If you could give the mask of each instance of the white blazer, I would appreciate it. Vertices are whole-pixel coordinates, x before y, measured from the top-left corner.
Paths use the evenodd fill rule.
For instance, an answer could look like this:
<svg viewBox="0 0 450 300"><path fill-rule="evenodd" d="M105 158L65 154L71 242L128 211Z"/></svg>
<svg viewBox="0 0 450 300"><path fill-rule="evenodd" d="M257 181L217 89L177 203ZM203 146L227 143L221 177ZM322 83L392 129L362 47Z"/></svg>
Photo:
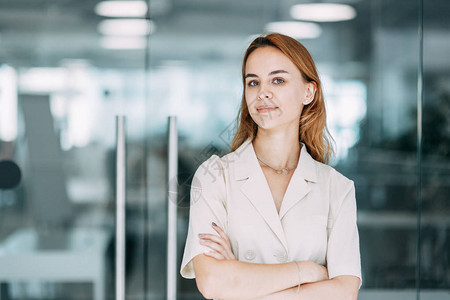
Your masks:
<svg viewBox="0 0 450 300"><path fill-rule="evenodd" d="M353 275L361 278L359 237L356 220L356 205L354 183L329 166L315 161L307 151L306 147L302 142L299 161L287 188L278 214L269 186L256 157L250 138L237 149L221 158L214 154L199 166L194 175L191 188L191 201L188 233L180 273L185 278L195 278L192 261L194 257L210 249L200 244L198 234L203 233L217 234L210 225L214 222L225 231L230 240L233 252L237 260L248 262L270 264L309 260L327 267L330 279L340 275Z"/></svg>

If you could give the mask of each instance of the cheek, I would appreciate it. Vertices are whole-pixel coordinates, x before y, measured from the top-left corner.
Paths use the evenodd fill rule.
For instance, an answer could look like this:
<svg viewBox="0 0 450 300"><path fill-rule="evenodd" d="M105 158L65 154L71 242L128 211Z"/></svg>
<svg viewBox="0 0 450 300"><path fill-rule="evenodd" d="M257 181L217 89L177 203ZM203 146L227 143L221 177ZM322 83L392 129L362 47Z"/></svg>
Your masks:
<svg viewBox="0 0 450 300"><path fill-rule="evenodd" d="M285 110L289 110L291 114L298 114L301 112L303 105L303 101L301 100L300 93L294 90L287 93L282 97L284 100L283 106Z"/></svg>
<svg viewBox="0 0 450 300"><path fill-rule="evenodd" d="M252 96L253 94L254 96L254 91L250 88L246 88L244 92L244 94L247 100L248 99L253 99L251 98Z"/></svg>
<svg viewBox="0 0 450 300"><path fill-rule="evenodd" d="M251 110L255 100L254 101L255 97L254 92L250 91L245 91L244 94L245 99L246 103L249 108L249 110Z"/></svg>
<svg viewBox="0 0 450 300"><path fill-rule="evenodd" d="M282 105L282 110L283 118L286 120L295 120L299 119L302 111L303 105L298 96L299 95L291 94L293 95L289 95L289 97L285 97L283 102Z"/></svg>
<svg viewBox="0 0 450 300"><path fill-rule="evenodd" d="M302 107L298 104L294 105L296 106L285 107L284 111L284 115L286 120L299 120L301 113Z"/></svg>

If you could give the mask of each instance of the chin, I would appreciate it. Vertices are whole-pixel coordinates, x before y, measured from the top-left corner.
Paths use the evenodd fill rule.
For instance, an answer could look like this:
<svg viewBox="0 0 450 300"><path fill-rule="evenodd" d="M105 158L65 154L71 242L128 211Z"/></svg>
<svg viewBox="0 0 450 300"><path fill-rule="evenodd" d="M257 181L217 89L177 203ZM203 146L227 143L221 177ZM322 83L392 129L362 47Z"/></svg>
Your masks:
<svg viewBox="0 0 450 300"><path fill-rule="evenodd" d="M275 118L270 119L269 117L262 119L260 118L262 117L257 116L257 119L253 118L253 119L258 126L258 128L265 130L271 130L279 128L283 128L283 130L287 130L287 128L291 126L296 127L297 127L298 121L296 118L291 120L279 119L280 118L274 119Z"/></svg>
<svg viewBox="0 0 450 300"><path fill-rule="evenodd" d="M255 122L258 126L259 129L270 130L278 127L279 126L278 122L274 122L269 120L270 121L266 121L262 122L262 121Z"/></svg>

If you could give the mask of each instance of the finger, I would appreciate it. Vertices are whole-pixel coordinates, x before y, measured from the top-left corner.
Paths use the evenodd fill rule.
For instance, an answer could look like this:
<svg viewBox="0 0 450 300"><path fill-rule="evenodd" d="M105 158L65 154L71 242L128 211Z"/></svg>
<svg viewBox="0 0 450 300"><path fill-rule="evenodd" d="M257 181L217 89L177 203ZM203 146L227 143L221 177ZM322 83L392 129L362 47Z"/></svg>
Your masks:
<svg viewBox="0 0 450 300"><path fill-rule="evenodd" d="M199 238L202 240L209 241L207 240L212 241L222 246L225 252L226 253L221 253L224 255L228 258L232 260L234 256L232 252L230 243L222 238L216 235L208 234L204 234Z"/></svg>
<svg viewBox="0 0 450 300"><path fill-rule="evenodd" d="M200 244L201 244L208 247L213 250L220 252L223 254L225 254L222 252L225 252L225 248L219 243L213 242L215 241L205 240L200 240Z"/></svg>
<svg viewBox="0 0 450 300"><path fill-rule="evenodd" d="M228 254L229 259L235 259L235 257L231 248L231 244L229 239L227 235L218 225L213 222L212 221L212 226L217 233L221 236L225 243L225 245L224 246L227 251L227 256Z"/></svg>
<svg viewBox="0 0 450 300"><path fill-rule="evenodd" d="M199 234L199 236L198 234L199 238L204 239L211 239L215 237L221 238L221 237L215 234Z"/></svg>
<svg viewBox="0 0 450 300"><path fill-rule="evenodd" d="M202 240L209 240L222 244L224 246L226 245L226 241L221 237L216 235L210 234L204 234L199 238Z"/></svg>
<svg viewBox="0 0 450 300"><path fill-rule="evenodd" d="M199 240L210 241L214 242L222 246L228 257L230 254L232 254L231 247L229 242L224 240L223 238L213 234L205 234L199 238L201 239Z"/></svg>
<svg viewBox="0 0 450 300"><path fill-rule="evenodd" d="M221 254L214 251L205 251L204 254L211 257L215 258L219 260L225 260L226 258L222 255Z"/></svg>
<svg viewBox="0 0 450 300"><path fill-rule="evenodd" d="M200 240L200 244L201 244L215 251L220 253L225 256L227 256L226 250L225 249L222 245L212 241L204 240Z"/></svg>
<svg viewBox="0 0 450 300"><path fill-rule="evenodd" d="M224 240L229 242L229 239L225 232L216 224L213 221L212 226L213 228Z"/></svg>

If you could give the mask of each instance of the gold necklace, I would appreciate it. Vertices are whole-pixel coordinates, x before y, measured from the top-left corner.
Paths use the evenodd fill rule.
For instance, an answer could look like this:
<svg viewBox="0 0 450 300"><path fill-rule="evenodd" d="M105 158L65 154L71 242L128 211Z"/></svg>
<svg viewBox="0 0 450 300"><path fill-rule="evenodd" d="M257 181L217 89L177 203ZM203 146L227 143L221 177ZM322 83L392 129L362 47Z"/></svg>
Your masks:
<svg viewBox="0 0 450 300"><path fill-rule="evenodd" d="M274 170L277 174L288 175L290 171L295 169L297 167L291 168L287 168L277 169L272 167L263 161L258 157L256 156L258 160L268 167Z"/></svg>

